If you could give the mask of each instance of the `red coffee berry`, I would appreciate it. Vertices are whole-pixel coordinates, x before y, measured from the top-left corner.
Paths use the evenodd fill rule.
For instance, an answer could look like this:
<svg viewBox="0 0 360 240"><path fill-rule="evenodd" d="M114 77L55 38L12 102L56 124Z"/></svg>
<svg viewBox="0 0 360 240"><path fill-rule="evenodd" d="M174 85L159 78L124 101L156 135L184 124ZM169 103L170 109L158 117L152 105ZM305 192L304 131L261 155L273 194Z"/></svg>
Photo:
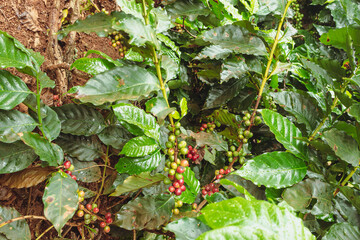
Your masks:
<svg viewBox="0 0 360 240"><path fill-rule="evenodd" d="M176 193L174 194L178 196L181 195L182 191L180 188L179 188L177 188L174 193ZM183 184L183 186L184 186L184 185Z"/></svg>
<svg viewBox="0 0 360 240"><path fill-rule="evenodd" d="M171 186L167 189L171 192L174 192L175 191L175 187L173 186Z"/></svg>
<svg viewBox="0 0 360 240"><path fill-rule="evenodd" d="M194 156L190 153L186 155L188 156L187 157L190 159L194 158L192 157Z"/></svg>
<svg viewBox="0 0 360 240"><path fill-rule="evenodd" d="M105 228L106 227L106 223L105 222L101 222L100 225L101 228Z"/></svg>
<svg viewBox="0 0 360 240"><path fill-rule="evenodd" d="M213 192L216 193L214 192L219 192L219 189L215 187L214 189L213 187Z"/></svg>
<svg viewBox="0 0 360 240"><path fill-rule="evenodd" d="M215 184L213 183L209 183L209 186L211 189L215 187Z"/></svg>
<svg viewBox="0 0 360 240"><path fill-rule="evenodd" d="M98 213L99 212L99 208L95 207L93 210L94 213Z"/></svg>
<svg viewBox="0 0 360 240"><path fill-rule="evenodd" d="M110 216L110 218L106 218L106 223L110 224L114 221L113 220Z"/></svg>
<svg viewBox="0 0 360 240"><path fill-rule="evenodd" d="M53 95L53 100L55 101L59 99L59 95Z"/></svg>
<svg viewBox="0 0 360 240"><path fill-rule="evenodd" d="M181 159L180 165L184 167L188 167L189 166L189 162L187 160L183 159L182 161Z"/></svg>
<svg viewBox="0 0 360 240"><path fill-rule="evenodd" d="M168 174L168 177L170 180L174 180L175 176L176 175L172 175Z"/></svg>
<svg viewBox="0 0 360 240"><path fill-rule="evenodd" d="M71 178L76 181L77 179L78 178L74 175L71 175Z"/></svg>
<svg viewBox="0 0 360 240"><path fill-rule="evenodd" d="M180 188L180 186L179 182L175 181L177 182L173 182L172 186L173 184L173 187L178 188Z"/></svg>
<svg viewBox="0 0 360 240"><path fill-rule="evenodd" d="M185 185L181 185L180 188L180 189L182 192L186 191L186 186Z"/></svg>
<svg viewBox="0 0 360 240"><path fill-rule="evenodd" d="M210 196L214 193L211 191L210 191L208 192L208 196Z"/></svg>
<svg viewBox="0 0 360 240"><path fill-rule="evenodd" d="M202 191L202 195L207 195L207 192L204 188Z"/></svg>
<svg viewBox="0 0 360 240"><path fill-rule="evenodd" d="M202 127L200 127L200 131L204 131L204 128Z"/></svg>
<svg viewBox="0 0 360 240"><path fill-rule="evenodd" d="M203 125L202 123L202 128L206 129L208 126L205 122Z"/></svg>
<svg viewBox="0 0 360 240"><path fill-rule="evenodd" d="M84 211L83 210L79 210L77 213L78 218L79 217L83 217L84 215Z"/></svg>
<svg viewBox="0 0 360 240"><path fill-rule="evenodd" d="M211 189L212 188L208 185L206 185L205 188L206 191L210 191Z"/></svg>
<svg viewBox="0 0 360 240"><path fill-rule="evenodd" d="M65 173L71 175L72 175L72 172L68 170L66 170Z"/></svg>
<svg viewBox="0 0 360 240"><path fill-rule="evenodd" d="M189 145L188 148L189 152L190 151L194 148L193 147Z"/></svg>
<svg viewBox="0 0 360 240"><path fill-rule="evenodd" d="M225 171L225 174L229 174L231 171L232 170L228 169Z"/></svg>
<svg viewBox="0 0 360 240"><path fill-rule="evenodd" d="M176 171L179 173L184 173L185 171L185 167L181 166L178 166Z"/></svg>
<svg viewBox="0 0 360 240"><path fill-rule="evenodd" d="M179 186L184 185L184 179L180 179L176 181L181 185Z"/></svg>
<svg viewBox="0 0 360 240"><path fill-rule="evenodd" d="M216 179L219 179L223 177L224 176L220 174L216 176Z"/></svg>
<svg viewBox="0 0 360 240"><path fill-rule="evenodd" d="M65 169L66 169L70 168L71 164L71 162L69 161L65 161L64 164L63 164Z"/></svg>
<svg viewBox="0 0 360 240"><path fill-rule="evenodd" d="M199 154L194 154L192 160L194 161L198 159L199 158Z"/></svg>
<svg viewBox="0 0 360 240"><path fill-rule="evenodd" d="M224 169L220 169L219 172L221 174L225 174L225 170Z"/></svg>
<svg viewBox="0 0 360 240"><path fill-rule="evenodd" d="M105 214L105 218L111 218L112 214L109 212Z"/></svg>
<svg viewBox="0 0 360 240"><path fill-rule="evenodd" d="M91 210L92 210L92 205L90 204L86 204L86 209Z"/></svg>

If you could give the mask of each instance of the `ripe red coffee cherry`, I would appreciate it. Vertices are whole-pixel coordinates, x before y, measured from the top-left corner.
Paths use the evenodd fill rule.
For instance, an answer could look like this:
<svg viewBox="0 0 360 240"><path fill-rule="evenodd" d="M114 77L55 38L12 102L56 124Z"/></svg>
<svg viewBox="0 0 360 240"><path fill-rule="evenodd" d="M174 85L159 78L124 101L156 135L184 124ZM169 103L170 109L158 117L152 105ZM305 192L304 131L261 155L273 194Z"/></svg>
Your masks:
<svg viewBox="0 0 360 240"><path fill-rule="evenodd" d="M224 169L220 169L219 172L221 174L225 174L225 170Z"/></svg>
<svg viewBox="0 0 360 240"><path fill-rule="evenodd" d="M211 189L212 188L208 185L206 185L205 188L206 191L210 191Z"/></svg>
<svg viewBox="0 0 360 240"><path fill-rule="evenodd" d="M176 193L174 194L178 196L181 195L182 191L180 188L179 188L177 188L174 193ZM183 184L183 186L184 186L184 185Z"/></svg>
<svg viewBox="0 0 360 240"><path fill-rule="evenodd" d="M204 188L202 191L202 195L207 195L207 192Z"/></svg>
<svg viewBox="0 0 360 240"><path fill-rule="evenodd" d="M111 218L112 214L109 212L105 214L105 218Z"/></svg>
<svg viewBox="0 0 360 240"><path fill-rule="evenodd" d="M69 175L73 174L72 173L71 171L67 170L64 172Z"/></svg>
<svg viewBox="0 0 360 240"><path fill-rule="evenodd" d="M181 166L178 166L176 171L179 173L184 173L185 171L185 167Z"/></svg>
<svg viewBox="0 0 360 240"><path fill-rule="evenodd" d="M188 148L189 152L190 151L194 148L193 147L189 145Z"/></svg>
<svg viewBox="0 0 360 240"><path fill-rule="evenodd" d="M181 185L180 188L180 189L182 192L186 191L186 186L185 185Z"/></svg>
<svg viewBox="0 0 360 240"><path fill-rule="evenodd" d="M189 162L187 160L183 159L182 161L181 159L180 165L184 167L188 167L189 166Z"/></svg>
<svg viewBox="0 0 360 240"><path fill-rule="evenodd" d="M71 175L71 178L76 181L77 179L78 178L74 175Z"/></svg>
<svg viewBox="0 0 360 240"><path fill-rule="evenodd" d="M232 170L228 169L225 171L225 174L229 174L231 171Z"/></svg>
<svg viewBox="0 0 360 240"><path fill-rule="evenodd" d="M187 157L190 159L194 158L192 157L194 156L190 153L186 155L188 156Z"/></svg>
<svg viewBox="0 0 360 240"><path fill-rule="evenodd" d="M173 185L173 187L178 188L180 188L180 186L179 182L175 182L171 185Z"/></svg>
<svg viewBox="0 0 360 240"><path fill-rule="evenodd" d="M86 209L91 210L92 210L92 205L90 204L86 204Z"/></svg>
<svg viewBox="0 0 360 240"><path fill-rule="evenodd" d="M206 123L204 123L203 125L202 123L202 128L206 129L208 127Z"/></svg>
<svg viewBox="0 0 360 240"><path fill-rule="evenodd" d="M94 214L95 213L98 213L99 211L99 207L98 209L97 207L93 209Z"/></svg>
<svg viewBox="0 0 360 240"><path fill-rule="evenodd" d="M104 228L104 232L107 233L111 232L110 231L110 227L109 226L105 226Z"/></svg>
<svg viewBox="0 0 360 240"><path fill-rule="evenodd" d="M219 192L219 189L215 187L214 189L213 187L213 192L216 193L214 192Z"/></svg>
<svg viewBox="0 0 360 240"><path fill-rule="evenodd" d="M167 189L171 192L174 192L175 191L175 187L173 186L171 186Z"/></svg>
<svg viewBox="0 0 360 240"><path fill-rule="evenodd" d="M71 163L70 161L69 161L65 161L64 164L64 168L68 169L69 167L70 169Z"/></svg>
<svg viewBox="0 0 360 240"><path fill-rule="evenodd" d="M213 183L209 183L209 186L211 189L215 187L215 184Z"/></svg>
<svg viewBox="0 0 360 240"><path fill-rule="evenodd" d="M220 174L216 176L216 179L219 179L223 177L224 176Z"/></svg>
<svg viewBox="0 0 360 240"><path fill-rule="evenodd" d="M59 95L53 95L53 100L55 101L59 99Z"/></svg>
<svg viewBox="0 0 360 240"><path fill-rule="evenodd" d="M106 223L110 224L114 221L113 220L110 216L110 218L106 218Z"/></svg>
<svg viewBox="0 0 360 240"><path fill-rule="evenodd" d="M176 181L181 185L184 185L184 179L180 179Z"/></svg>
<svg viewBox="0 0 360 240"><path fill-rule="evenodd" d="M105 222L101 222L100 225L101 228L105 228L106 224Z"/></svg>
<svg viewBox="0 0 360 240"><path fill-rule="evenodd" d="M83 210L79 210L77 213L78 218L79 217L83 217L84 215L84 211Z"/></svg>

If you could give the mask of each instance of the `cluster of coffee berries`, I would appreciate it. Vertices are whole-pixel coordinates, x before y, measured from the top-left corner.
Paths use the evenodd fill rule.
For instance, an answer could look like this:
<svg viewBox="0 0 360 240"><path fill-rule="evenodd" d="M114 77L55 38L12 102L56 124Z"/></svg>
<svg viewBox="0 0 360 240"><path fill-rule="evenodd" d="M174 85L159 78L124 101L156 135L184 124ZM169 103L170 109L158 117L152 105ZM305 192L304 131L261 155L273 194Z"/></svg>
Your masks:
<svg viewBox="0 0 360 240"><path fill-rule="evenodd" d="M113 31L111 34L110 32L108 36L111 40L110 44L113 46L111 47L113 47L119 51L120 57L124 57L127 50L126 43L126 39L121 33L117 31Z"/></svg>
<svg viewBox="0 0 360 240"><path fill-rule="evenodd" d="M85 193L84 191L79 191L78 189L77 193L78 191L78 201L80 202L84 201Z"/></svg>
<svg viewBox="0 0 360 240"><path fill-rule="evenodd" d="M269 109L275 111L276 111L276 104L271 96L266 95L266 97L265 95L262 99L262 103L264 106L264 108Z"/></svg>
<svg viewBox="0 0 360 240"><path fill-rule="evenodd" d="M193 161L193 162L197 160L200 156L198 153L198 150L196 148L189 145L188 148L188 152L187 157L188 159Z"/></svg>
<svg viewBox="0 0 360 240"><path fill-rule="evenodd" d="M65 161L63 165L66 170L64 172L69 175L72 179L77 180L76 176L74 175L72 175L72 171L74 170L74 165L72 165L70 161L66 160L68 161Z"/></svg>
<svg viewBox="0 0 360 240"><path fill-rule="evenodd" d="M180 33L183 33L184 31L184 25L176 23L175 22L175 26L176 27L172 28L172 32L173 31Z"/></svg>
<svg viewBox="0 0 360 240"><path fill-rule="evenodd" d="M98 221L97 220L98 218L96 217L98 216L94 215L99 212L99 208L98 208L97 204L93 203L94 204L86 204L86 208L88 211L89 212L85 214L84 209L85 211L85 206L81 204L79 204L79 209L77 212L77 216L81 218L82 216L84 219L84 223L88 225L89 224L92 222ZM92 212L95 213L95 214L90 213Z"/></svg>
<svg viewBox="0 0 360 240"><path fill-rule="evenodd" d="M105 219L106 219L104 223L104 221L100 222L100 227L103 228L104 228L104 232L106 233L110 232L110 226L109 228L108 224L111 224L113 221L111 213L110 214L109 212L105 214Z"/></svg>
<svg viewBox="0 0 360 240"><path fill-rule="evenodd" d="M224 177L224 175L225 175L229 174L232 170L233 169L229 169L226 165L226 167L224 167L224 169L215 170L215 177L216 179L220 179Z"/></svg>
<svg viewBox="0 0 360 240"><path fill-rule="evenodd" d="M179 200L175 202L175 207L176 208L172 209L173 214L178 215L180 212L178 208L181 208L183 205L183 201Z"/></svg>
<svg viewBox="0 0 360 240"><path fill-rule="evenodd" d="M189 166L189 162L185 159L180 159L187 155L189 151L187 147L186 141L178 141L177 136L180 135L180 129L181 125L178 121L174 126L169 127L170 131L169 133L168 140L165 145L166 145L166 149L164 151L167 156L167 160L165 163L164 171L168 173L168 177L164 181L165 184L173 184L167 189L172 193L178 196L182 194L186 190L186 186L184 184L184 179L183 174L188 166Z"/></svg>
<svg viewBox="0 0 360 240"><path fill-rule="evenodd" d="M295 28L299 29L302 28L302 20L304 16L300 11L300 6L298 2L297 1L293 1L292 4L292 8L294 12L294 18L293 16L294 24Z"/></svg>
<svg viewBox="0 0 360 240"><path fill-rule="evenodd" d="M108 12L110 11L108 11L104 8L102 8L101 11L102 12L106 14L107 15L111 14Z"/></svg>
<svg viewBox="0 0 360 240"><path fill-rule="evenodd" d="M214 193L219 192L219 190L218 186L213 183L208 183L210 184L205 185L202 190L202 192L201 192L203 196L207 195L210 196Z"/></svg>

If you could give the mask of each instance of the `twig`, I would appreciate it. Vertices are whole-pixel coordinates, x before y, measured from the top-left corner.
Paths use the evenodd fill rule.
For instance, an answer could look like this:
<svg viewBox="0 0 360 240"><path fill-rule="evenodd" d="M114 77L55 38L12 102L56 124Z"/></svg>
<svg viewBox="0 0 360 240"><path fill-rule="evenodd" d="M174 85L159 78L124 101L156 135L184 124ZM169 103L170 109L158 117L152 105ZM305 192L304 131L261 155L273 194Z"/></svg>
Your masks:
<svg viewBox="0 0 360 240"><path fill-rule="evenodd" d="M37 240L41 239L42 235L43 236L50 230L55 226L52 225L47 229L40 235L38 235L40 236L35 239Z"/></svg>
<svg viewBox="0 0 360 240"><path fill-rule="evenodd" d="M109 151L109 146L107 146L105 158L105 161L104 166L102 179L100 188L94 201L95 204L97 200L100 196L104 185L106 172L106 168L108 163L109 157L108 155Z"/></svg>
<svg viewBox="0 0 360 240"><path fill-rule="evenodd" d="M15 218L11 219L0 224L0 228L5 226L6 225L19 220L30 219L35 219L48 220L43 216L28 215L26 216L22 216Z"/></svg>
<svg viewBox="0 0 360 240"><path fill-rule="evenodd" d="M137 230L133 229L133 240L136 240L136 231Z"/></svg>

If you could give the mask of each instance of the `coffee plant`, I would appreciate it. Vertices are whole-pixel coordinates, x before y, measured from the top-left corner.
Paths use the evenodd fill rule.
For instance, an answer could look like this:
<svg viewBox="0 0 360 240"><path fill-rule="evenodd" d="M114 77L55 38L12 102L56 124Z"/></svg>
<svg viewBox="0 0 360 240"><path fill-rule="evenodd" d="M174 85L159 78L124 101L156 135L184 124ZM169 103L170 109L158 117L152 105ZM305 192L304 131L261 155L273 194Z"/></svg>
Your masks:
<svg viewBox="0 0 360 240"><path fill-rule="evenodd" d="M41 55L25 47L6 32L0 32L0 130L1 184L10 188L32 187L46 180L43 194L44 216L21 216L15 208L0 207L0 232L3 239L31 239L26 219L37 218L48 220L60 236L64 236L64 227L68 222L77 227L78 239L95 239L99 236L115 239L253 239L302 239L360 239L360 175L358 170L360 158L360 73L358 60L360 56L360 3L356 0L323 1L249 0L199 0L155 1L116 0L121 11L100 11L62 29L58 34L59 41L71 31L90 33L109 38L109 43L119 51L119 59L113 59L100 51L88 51L86 57L77 59L71 67L92 76L85 85L72 87L65 96L54 96L54 106L48 106L42 102L42 90L56 85L41 69L44 59ZM36 80L36 89L32 92L19 76L30 75ZM58 98L69 99L70 104L56 105ZM106 206L101 203L113 198L116 205Z"/></svg>

